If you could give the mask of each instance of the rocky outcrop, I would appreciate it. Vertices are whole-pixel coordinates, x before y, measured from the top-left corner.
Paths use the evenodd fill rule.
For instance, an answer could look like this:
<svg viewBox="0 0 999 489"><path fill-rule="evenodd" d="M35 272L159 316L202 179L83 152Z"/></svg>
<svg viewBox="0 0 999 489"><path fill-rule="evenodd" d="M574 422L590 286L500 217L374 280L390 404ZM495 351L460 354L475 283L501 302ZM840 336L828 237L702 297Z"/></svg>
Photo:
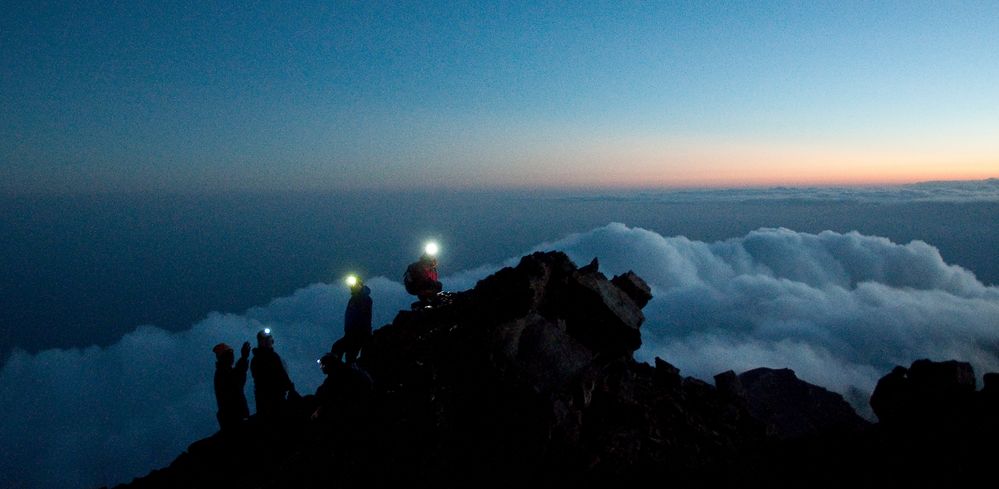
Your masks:
<svg viewBox="0 0 999 489"><path fill-rule="evenodd" d="M882 488L941 487L972 487L994 478L995 441L999 435L999 406L990 401L989 389L974 392L974 374L968 364L956 361L938 362L919 360L909 368L897 367L880 380L870 402L880 418L880 423L861 430L834 430L819 435L799 437L768 445L725 469L728 474L724 484L733 487L780 488L814 487L835 488L856 486ZM731 384L734 374L729 374L723 383ZM996 378L987 374L988 386Z"/></svg>
<svg viewBox="0 0 999 489"><path fill-rule="evenodd" d="M752 415L766 424L769 435L781 439L790 439L862 430L869 425L840 395L799 379L791 369L756 368L736 376L731 370L715 377L717 388L735 399L741 399Z"/></svg>
<svg viewBox="0 0 999 489"><path fill-rule="evenodd" d="M595 262L580 270L562 253L536 253L480 282L473 290L455 296L450 306L436 310L401 313L393 323L380 329L363 362L385 391L380 418L391 424L390 433L421 433L418 443L396 445L405 453L420 452L424 459L404 471L429 481L439 481L444 474L473 485L488 480L527 485L543 480L611 481L651 473L680 473L730 455L739 447L758 439L762 432L747 425L749 416L733 416L711 386L681 378L675 368L635 363L631 353L640 346L641 307L651 296L648 286L632 272L608 281ZM393 465L406 464L401 454Z"/></svg>
<svg viewBox="0 0 999 489"><path fill-rule="evenodd" d="M908 369L899 366L880 379L872 395L870 403L881 424L888 428L948 431L964 429L979 421L969 415L987 394L976 393L976 377L970 364L956 361L935 362L925 359L914 361Z"/></svg>
<svg viewBox="0 0 999 489"><path fill-rule="evenodd" d="M763 440L764 428L741 405L735 404L702 381L681 377L677 368L658 358L653 366L636 362L631 355L641 344L642 307L652 298L650 288L632 272L609 279L600 272L597 260L579 270L562 252L535 253L479 282L473 290L452 294L445 306L400 312L393 322L378 329L359 362L375 381L374 405L366 417L322 426L298 416L279 428L253 427L237 435L217 436L197 443L170 467L134 482L131 487L194 487L221 480L234 487L345 487L359 484L417 486L615 486L653 476L681 482ZM247 460L238 470L226 461Z"/></svg>
<svg viewBox="0 0 999 489"><path fill-rule="evenodd" d="M651 298L651 289L631 271L609 279L600 272L597 260L579 269L562 252L535 253L479 282L472 290L452 294L433 307L400 312L391 323L376 330L359 363L375 382L365 410L348 410L311 420L315 400L308 397L288 403L286 418L266 425L253 418L243 428L195 442L171 464L125 486L133 488L202 487L274 488L283 487L617 487L650 482L669 487L835 487L860 484L869 487L946 487L967 485L990 470L997 424L997 376L988 373L983 391L975 393L974 374L966 363L921 361L893 371L880 382L871 403L884 424L868 428L839 395L799 380L790 369L754 369L739 375L729 371L715 377L715 386L686 376L662 358L650 365L634 361L633 352L641 345L642 308ZM921 426L943 427L927 433Z"/></svg>

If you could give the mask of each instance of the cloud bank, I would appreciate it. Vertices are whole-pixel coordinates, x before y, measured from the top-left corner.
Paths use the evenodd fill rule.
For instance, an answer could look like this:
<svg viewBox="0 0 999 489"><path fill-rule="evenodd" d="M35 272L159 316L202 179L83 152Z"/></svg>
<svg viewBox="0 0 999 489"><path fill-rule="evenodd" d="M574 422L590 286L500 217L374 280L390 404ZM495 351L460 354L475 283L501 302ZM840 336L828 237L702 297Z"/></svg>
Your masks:
<svg viewBox="0 0 999 489"><path fill-rule="evenodd" d="M919 358L966 360L972 363L978 374L999 370L999 288L984 286L970 271L945 263L936 248L918 240L901 246L883 238L826 231L819 234L798 233L785 229L760 229L740 238L712 243L692 241L682 237L664 237L649 231L614 224L542 246L564 250L578 263L599 256L603 272L611 275L632 269L648 281L655 297L645 309L647 320L638 357L647 361L658 355L680 367L686 374L706 379L726 369L741 371L761 366L793 368L801 378L844 394L861 411L867 410L867 400L878 378L896 364L906 365Z"/></svg>
<svg viewBox="0 0 999 489"><path fill-rule="evenodd" d="M999 202L999 177L984 180L962 181L939 181L900 185L869 186L809 187L729 188L725 189L696 189L661 191L624 191L617 193L571 197L575 200L600 201L627 201L673 203L706 202L784 201L825 202L900 203L921 202L960 203Z"/></svg>
<svg viewBox="0 0 999 489"><path fill-rule="evenodd" d="M711 243L661 235L621 224L613 224L537 246L538 250L561 249L580 264L599 256L602 270L609 275L633 270L649 282L656 297L648 304L639 359L649 361L657 355L680 367L683 374L708 379L727 368L739 371L760 366L792 368L803 378L844 394L861 409L877 379L892 366L921 358L970 360L979 374L999 370L999 289L982 285L969 271L945 263L935 248L918 240L905 245L855 233L802 234L785 229L760 229L740 238ZM221 341L236 346L265 326L273 329L279 350L300 393L312 393L323 378L314 361L340 336L347 291L339 285L315 284L240 315L213 313L184 332L172 333L150 326L140 327L110 347L14 353L0 371L0 431L0 487L92 487L126 481L170 462L191 442L215 432L212 346ZM375 301L374 324L386 324L411 301L398 282L378 277L369 281ZM444 278L446 288L461 291L499 267L488 265Z"/></svg>

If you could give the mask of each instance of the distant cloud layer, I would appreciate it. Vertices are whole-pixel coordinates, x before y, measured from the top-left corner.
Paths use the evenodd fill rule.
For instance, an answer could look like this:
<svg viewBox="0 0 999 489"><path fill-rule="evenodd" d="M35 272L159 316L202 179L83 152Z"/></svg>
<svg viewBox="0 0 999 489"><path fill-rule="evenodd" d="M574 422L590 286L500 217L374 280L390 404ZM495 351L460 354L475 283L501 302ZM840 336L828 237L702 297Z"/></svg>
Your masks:
<svg viewBox="0 0 999 489"><path fill-rule="evenodd" d="M655 297L645 309L647 318L639 358L647 361L658 355L681 368L683 374L708 379L722 370L764 366L793 368L800 377L843 393L860 409L878 378L894 364L905 364L922 357L972 361L978 374L999 369L999 289L983 285L964 269L944 263L934 246L917 241L905 245L855 233L803 234L784 229L762 229L736 239L708 244L612 224L537 247L564 250L579 264L599 256L602 271L609 275L633 269L651 284ZM236 347L266 325L274 330L279 350L301 394L313 392L323 378L314 362L340 334L347 293L339 284L316 284L241 315L212 315L183 332L171 333L152 326L142 326L107 348L51 350L32 355L16 351L0 372L0 447L0 485L7 487L89 487L125 481L169 462L188 444L215 431L211 347L222 340ZM375 301L375 324L385 324L412 300L397 282L379 278L369 281ZM497 268L486 266L446 278L447 288L465 289ZM248 399L252 401L252 381L248 381Z"/></svg>
<svg viewBox="0 0 999 489"><path fill-rule="evenodd" d="M647 318L639 358L648 361L657 355L679 366L685 374L706 379L729 368L739 371L761 366L793 368L800 377L846 395L860 411L867 408L867 399L877 379L895 364L908 364L918 358L970 360L979 375L999 368L999 288L983 286L968 270L944 263L937 249L918 240L902 246L883 238L826 232L815 235L780 229L760 229L744 237L709 244L680 237L667 238L649 231L613 224L544 246L564 250L579 263L599 256L602 270L611 275L632 269L651 284L655 298L645 309Z"/></svg>
<svg viewBox="0 0 999 489"><path fill-rule="evenodd" d="M578 197L583 200L614 200L664 202L717 202L766 201L832 201L893 203L916 202L999 202L999 177L984 180L923 182L914 184L881 186L806 187L729 188L725 189L695 189L685 190L608 193L594 196Z"/></svg>

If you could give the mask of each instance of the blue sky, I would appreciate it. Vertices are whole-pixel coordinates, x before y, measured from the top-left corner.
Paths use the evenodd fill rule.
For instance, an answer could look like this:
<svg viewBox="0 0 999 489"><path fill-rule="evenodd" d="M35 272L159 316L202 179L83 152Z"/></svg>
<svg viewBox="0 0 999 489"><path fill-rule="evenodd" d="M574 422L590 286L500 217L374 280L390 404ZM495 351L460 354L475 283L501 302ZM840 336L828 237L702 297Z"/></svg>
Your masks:
<svg viewBox="0 0 999 489"><path fill-rule="evenodd" d="M909 182L930 179L982 178L999 174L999 50L999 5L994 2L543 2L493 4L452 2L298 2L257 4L204 2L22 3L0 13L0 49L4 75L0 80L0 171L2 191L92 192L97 191L390 188L403 187L666 187Z"/></svg>

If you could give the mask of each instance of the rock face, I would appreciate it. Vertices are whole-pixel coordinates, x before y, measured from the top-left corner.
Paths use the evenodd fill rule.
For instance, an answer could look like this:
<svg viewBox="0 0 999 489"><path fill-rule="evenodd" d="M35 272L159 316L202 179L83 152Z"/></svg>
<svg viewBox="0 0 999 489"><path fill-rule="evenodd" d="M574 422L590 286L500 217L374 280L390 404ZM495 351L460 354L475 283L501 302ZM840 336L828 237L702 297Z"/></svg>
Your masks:
<svg viewBox="0 0 999 489"><path fill-rule="evenodd" d="M607 280L594 262L580 270L563 253L553 252L525 256L516 267L506 268L479 282L473 290L453 294L447 305L416 311L401 311L392 323L379 328L359 362L375 381L375 400L368 416L321 425L298 416L278 428L252 427L239 434L218 435L195 444L170 467L133 482L132 487L193 487L219 483L235 487L348 487L356 484L449 487L514 485L609 486L655 477L681 482L706 467L732 458L739 450L763 441L763 425L751 417L745 407L719 394L714 387L695 379L681 377L676 368L657 358L655 367L635 362L631 354L640 346L641 308L652 298L648 285L632 272Z"/></svg>
<svg viewBox="0 0 999 489"><path fill-rule="evenodd" d="M795 438L773 444L747 456L730 468L729 487L787 488L808 487L836 488L857 486L882 488L939 487L972 487L994 477L995 441L999 433L999 404L987 388L975 393L973 372L968 364L955 361L939 362L919 360L909 368L897 367L880 380L870 402L881 422L861 430L835 430L818 435ZM729 373L720 385L731 385L735 374ZM792 418L811 411L806 407L803 412L791 412ZM987 374L987 381L994 382L995 376Z"/></svg>
<svg viewBox="0 0 999 489"><path fill-rule="evenodd" d="M880 379L871 398L870 403L881 424L887 428L924 431L950 431L967 429L984 421L973 415L989 395L990 390L976 391L975 375L970 364L956 361L935 362L925 359L915 361L908 369L899 366ZM992 380L992 374L986 374L987 380Z"/></svg>
<svg viewBox="0 0 999 489"><path fill-rule="evenodd" d="M484 480L529 485L541 481L613 481L643 473L683 471L726 456L763 433L746 426L750 417L733 415L709 385L683 380L675 369L652 367L634 362L632 352L640 346L641 307L651 296L648 286L632 272L608 281L594 262L580 270L562 253L536 253L480 282L473 290L456 296L449 307L417 313L401 312L393 323L379 330L364 363L385 392L379 418L392 425L385 430L397 439L401 433L412 442L399 444L392 465L424 481L478 485Z"/></svg>
<svg viewBox="0 0 999 489"><path fill-rule="evenodd" d="M870 424L859 416L842 396L797 378L793 370L784 369L756 368L736 376L730 371L716 376L716 384L720 391L728 392L735 398L743 398L751 414L766 424L769 435L782 439L791 439L842 432L857 432Z"/></svg>
<svg viewBox="0 0 999 489"><path fill-rule="evenodd" d="M756 369L738 375L730 371L715 376L716 387L682 375L676 367L657 357L652 366L634 361L633 353L641 344L642 309L652 295L644 280L630 272L607 280L596 261L578 269L563 253L536 253L428 309L400 312L392 323L377 329L359 363L373 380L373 391L364 409L323 410L324 416L311 420L315 398L289 401L285 418L267 425L254 418L240 429L195 442L169 466L123 486L132 488L435 487L616 487L651 483L671 487L946 487L970 485L977 477L990 476L999 416L999 377L988 374L983 392L975 392L974 374L966 363L917 361L908 369L899 367L880 381L871 402L883 425L868 427L838 395L799 380L790 369Z"/></svg>

